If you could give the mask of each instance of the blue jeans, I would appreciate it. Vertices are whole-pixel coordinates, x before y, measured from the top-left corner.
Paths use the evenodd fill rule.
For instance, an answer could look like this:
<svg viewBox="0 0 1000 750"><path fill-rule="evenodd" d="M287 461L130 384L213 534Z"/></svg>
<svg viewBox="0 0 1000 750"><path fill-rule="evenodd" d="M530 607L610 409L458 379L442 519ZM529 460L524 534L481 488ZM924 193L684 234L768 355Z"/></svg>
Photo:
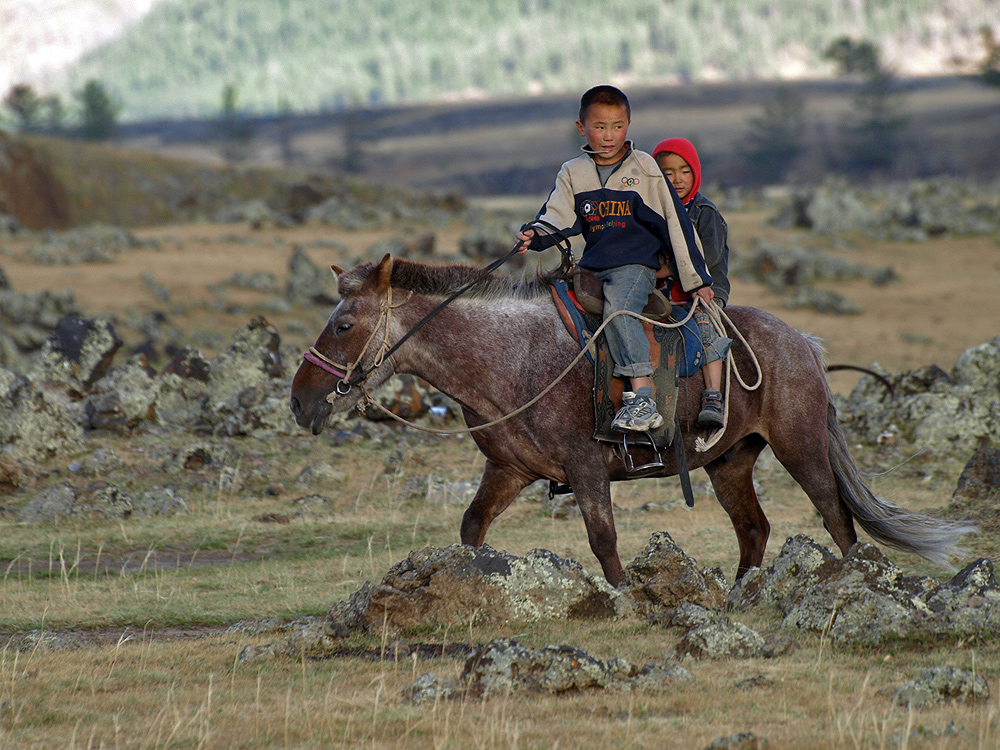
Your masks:
<svg viewBox="0 0 1000 750"><path fill-rule="evenodd" d="M605 319L622 309L641 314L655 285L655 270L643 265L631 264L594 272L604 284L603 290L605 299L603 315ZM615 363L614 376L633 378L652 375L653 369L650 360L650 346L641 322L631 316L620 316L612 321L604 331L608 341L610 353Z"/></svg>

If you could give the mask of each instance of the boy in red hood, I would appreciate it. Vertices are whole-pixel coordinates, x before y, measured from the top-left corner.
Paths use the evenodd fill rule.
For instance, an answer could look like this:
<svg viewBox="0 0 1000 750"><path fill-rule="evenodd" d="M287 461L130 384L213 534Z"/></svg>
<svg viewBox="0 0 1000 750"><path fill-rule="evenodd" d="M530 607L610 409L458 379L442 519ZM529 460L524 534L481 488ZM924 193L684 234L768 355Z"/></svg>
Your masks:
<svg viewBox="0 0 1000 750"><path fill-rule="evenodd" d="M728 276L728 227L717 207L698 192L701 182L701 165L696 149L690 141L682 138L670 138L659 142L652 154L685 207L700 238L707 267L713 282L714 299L723 307L727 304L730 291ZM702 407L698 417L698 426L716 429L724 426L724 420L721 390L723 363L732 343L731 339L719 335L706 314L699 308L694 315L702 340L706 363L702 368L706 387L702 396ZM683 305L690 302L691 297L672 283L671 287L671 299ZM668 273L664 267L657 276L664 276Z"/></svg>

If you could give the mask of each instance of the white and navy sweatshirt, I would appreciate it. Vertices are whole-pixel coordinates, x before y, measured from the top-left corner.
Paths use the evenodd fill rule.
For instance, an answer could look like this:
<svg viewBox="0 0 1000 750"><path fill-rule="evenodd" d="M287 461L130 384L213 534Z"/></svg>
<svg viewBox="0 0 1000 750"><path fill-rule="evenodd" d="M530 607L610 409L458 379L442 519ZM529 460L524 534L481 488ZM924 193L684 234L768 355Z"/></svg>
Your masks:
<svg viewBox="0 0 1000 750"><path fill-rule="evenodd" d="M671 274L687 293L711 285L712 279L707 270L699 240L688 215L655 161L649 154L632 149L629 141L627 154L602 186L597 167L586 145L582 155L563 164L557 176L555 186L536 217L554 226L565 236L583 235L586 244L579 266L595 271L631 264L639 264L659 269L663 255L671 269ZM530 249L543 250L557 243L556 237L537 230Z"/></svg>

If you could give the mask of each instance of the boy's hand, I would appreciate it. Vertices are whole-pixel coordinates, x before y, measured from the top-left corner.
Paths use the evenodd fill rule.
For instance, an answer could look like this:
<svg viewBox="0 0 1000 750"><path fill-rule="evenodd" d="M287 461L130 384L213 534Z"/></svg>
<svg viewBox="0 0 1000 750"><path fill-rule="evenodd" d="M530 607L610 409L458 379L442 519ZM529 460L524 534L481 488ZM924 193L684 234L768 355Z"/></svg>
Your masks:
<svg viewBox="0 0 1000 750"><path fill-rule="evenodd" d="M715 295L711 287L703 287L691 293L695 296L701 299L706 305L713 300Z"/></svg>
<svg viewBox="0 0 1000 750"><path fill-rule="evenodd" d="M529 248L530 243L535 235L535 231L532 229L528 229L523 231L518 231L514 237L517 241L522 243L520 248L518 250L518 254L524 254Z"/></svg>

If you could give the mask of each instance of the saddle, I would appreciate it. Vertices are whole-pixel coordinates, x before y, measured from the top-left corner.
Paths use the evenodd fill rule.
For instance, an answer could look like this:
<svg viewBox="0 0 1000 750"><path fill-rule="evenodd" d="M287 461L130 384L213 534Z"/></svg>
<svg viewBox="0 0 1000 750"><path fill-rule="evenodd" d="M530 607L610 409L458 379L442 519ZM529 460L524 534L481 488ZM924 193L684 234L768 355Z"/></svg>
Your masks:
<svg viewBox="0 0 1000 750"><path fill-rule="evenodd" d="M574 266L569 275L567 281L582 309L587 312L596 315L603 315L604 303L603 282L591 272L579 266ZM659 322L665 321L672 313L672 305L663 293L655 288L650 295L642 312L644 316Z"/></svg>
<svg viewBox="0 0 1000 750"><path fill-rule="evenodd" d="M650 344L657 409L664 418L664 424L649 434L656 448L666 447L673 441L675 429L676 396L679 377L695 374L703 364L704 354L695 324L692 319L681 328L663 328L644 322L643 327ZM591 272L576 266L565 277L552 281L552 296L568 331L586 348L603 319L603 283ZM613 376L614 364L603 333L594 340L596 355L588 358L595 367L594 401L595 419L595 439L620 444L624 441L648 446L649 442L641 436L637 439L630 435L625 438L611 429L611 422L620 407L625 386L624 379ZM688 313L682 308L672 305L659 290L653 290L642 315L658 322L682 320Z"/></svg>

